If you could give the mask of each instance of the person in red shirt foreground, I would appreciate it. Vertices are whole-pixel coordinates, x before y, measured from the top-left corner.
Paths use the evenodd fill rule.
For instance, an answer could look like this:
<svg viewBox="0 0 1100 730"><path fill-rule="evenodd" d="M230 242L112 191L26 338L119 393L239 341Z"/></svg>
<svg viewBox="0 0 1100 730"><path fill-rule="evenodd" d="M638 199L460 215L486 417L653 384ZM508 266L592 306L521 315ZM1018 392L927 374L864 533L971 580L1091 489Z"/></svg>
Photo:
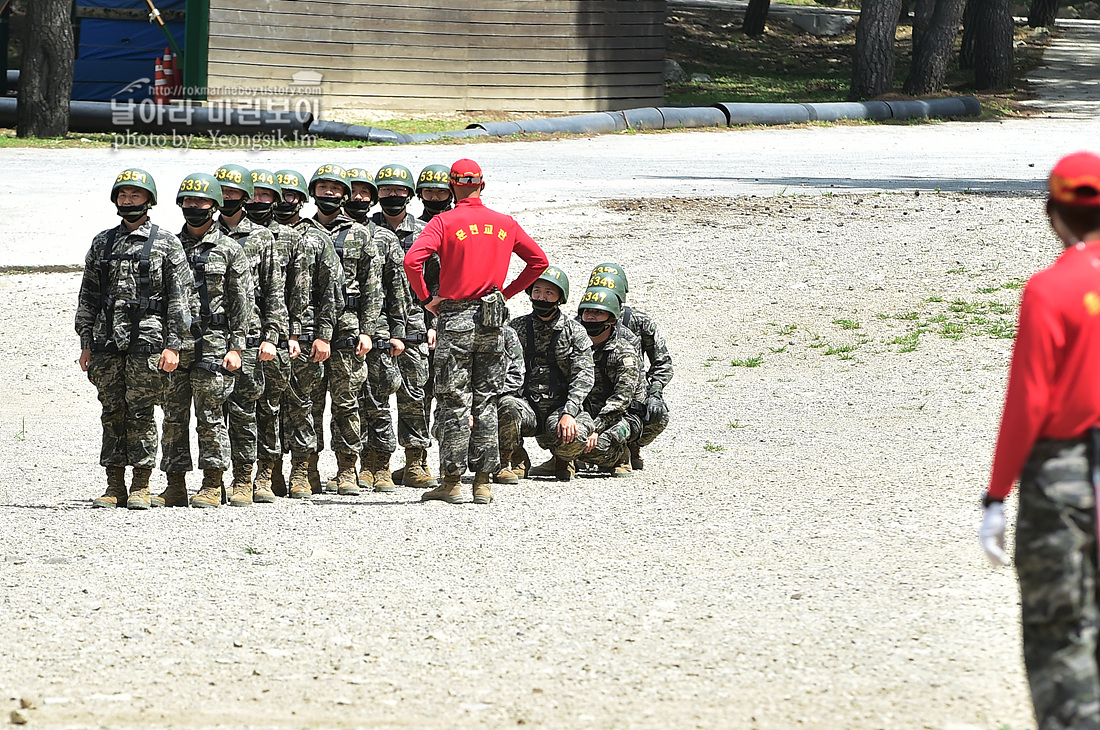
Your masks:
<svg viewBox="0 0 1100 730"><path fill-rule="evenodd" d="M1050 176L1047 218L1066 249L1052 265L1032 276L1023 293L1005 403L980 533L981 545L994 564L1006 565L1004 501L1017 478L1020 482L1015 557L1020 589L1024 659L1039 730L1100 728L1100 676L1098 654L1098 610L1096 488L1100 457L1100 292L1100 156L1078 152L1059 161Z"/></svg>
<svg viewBox="0 0 1100 730"><path fill-rule="evenodd" d="M502 326L507 322L506 300L530 286L550 264L544 252L513 218L486 208L479 197L485 185L480 165L464 158L451 165L449 185L456 201L454 209L435 215L406 254L403 263L411 287L430 313L438 315L435 357L436 437L440 444L441 485L423 494L422 501L439 500L454 503L461 501L460 479L468 466L474 473L474 504L491 503L490 475L500 471L497 414L497 404L504 385L505 362ZM434 253L440 257L439 295L430 296L423 273L424 262ZM503 286L513 251L528 265L510 285Z"/></svg>

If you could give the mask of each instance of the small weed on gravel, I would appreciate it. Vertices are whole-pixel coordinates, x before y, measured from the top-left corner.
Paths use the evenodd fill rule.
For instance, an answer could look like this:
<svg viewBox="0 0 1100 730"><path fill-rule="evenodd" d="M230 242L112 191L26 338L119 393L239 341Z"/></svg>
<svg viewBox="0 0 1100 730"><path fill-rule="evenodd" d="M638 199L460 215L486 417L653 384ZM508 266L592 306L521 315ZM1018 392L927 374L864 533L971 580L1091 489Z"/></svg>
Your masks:
<svg viewBox="0 0 1100 730"><path fill-rule="evenodd" d="M743 359L736 359L731 361L731 365L735 367L746 367L751 368L760 366L763 362L763 354L758 355Z"/></svg>
<svg viewBox="0 0 1100 730"><path fill-rule="evenodd" d="M725 446L720 444L715 444L708 442L703 447L707 452L714 453L721 452L725 450Z"/></svg>

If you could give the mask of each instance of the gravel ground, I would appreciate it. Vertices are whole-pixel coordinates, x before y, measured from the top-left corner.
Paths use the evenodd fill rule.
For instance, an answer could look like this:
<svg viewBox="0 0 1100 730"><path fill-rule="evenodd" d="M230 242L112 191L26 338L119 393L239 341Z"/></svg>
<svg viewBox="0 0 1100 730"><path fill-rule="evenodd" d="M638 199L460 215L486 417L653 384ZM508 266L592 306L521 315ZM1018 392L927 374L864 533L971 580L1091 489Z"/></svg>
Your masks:
<svg viewBox="0 0 1100 730"><path fill-rule="evenodd" d="M1046 230L1039 198L948 193L628 200L525 213L520 219L579 285L590 265L611 257L628 268L634 303L657 317L673 352L677 374L667 393L674 421L633 478L524 483L499 489L493 506L421 504L415 491L218 510L91 511L89 499L101 493L96 392L77 368L72 320L78 277L72 273L0 276L6 348L0 363L0 541L0 697L10 698L3 717L25 697L32 727L468 727L1022 728L1033 725L1020 655L1018 598L1013 572L988 568L975 537L1004 386L1020 280L1056 257L1057 243Z"/></svg>

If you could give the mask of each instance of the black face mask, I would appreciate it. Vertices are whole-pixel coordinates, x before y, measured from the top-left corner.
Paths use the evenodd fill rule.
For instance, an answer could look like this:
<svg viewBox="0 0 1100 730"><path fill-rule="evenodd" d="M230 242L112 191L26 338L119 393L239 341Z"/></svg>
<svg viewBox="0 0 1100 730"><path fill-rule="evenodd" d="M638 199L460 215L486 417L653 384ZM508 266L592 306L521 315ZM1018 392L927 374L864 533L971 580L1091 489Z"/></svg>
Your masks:
<svg viewBox="0 0 1100 730"><path fill-rule="evenodd" d="M244 199L230 200L226 199L221 208L221 213L223 216L232 217L236 215L242 208L245 204Z"/></svg>
<svg viewBox="0 0 1100 730"><path fill-rule="evenodd" d="M556 313L559 307L559 303L540 300L532 299L531 304L533 312L537 315L544 318Z"/></svg>
<svg viewBox="0 0 1100 730"><path fill-rule="evenodd" d="M591 338L597 337L607 330L611 325L611 321L593 322L581 320L581 323Z"/></svg>
<svg viewBox="0 0 1100 730"><path fill-rule="evenodd" d="M194 228L200 228L212 219L217 209L214 205L209 208L198 208L186 207L182 208L183 215L187 223Z"/></svg>
<svg viewBox="0 0 1100 730"><path fill-rule="evenodd" d="M256 202L250 202L244 204L245 213L248 218L254 222L259 222L267 219L271 214L275 205L273 202L264 203Z"/></svg>
<svg viewBox="0 0 1100 730"><path fill-rule="evenodd" d="M151 205L147 203L135 206L128 206L116 205L117 213L123 220L131 223L135 223L145 216Z"/></svg>
<svg viewBox="0 0 1100 730"><path fill-rule="evenodd" d="M380 199L380 205L384 213L391 216L395 216L401 213L407 205L409 198L408 196L388 196Z"/></svg>
<svg viewBox="0 0 1100 730"><path fill-rule="evenodd" d="M320 212L325 215L332 215L338 212L346 198L328 197L315 197L315 202Z"/></svg>
<svg viewBox="0 0 1100 730"><path fill-rule="evenodd" d="M438 201L422 199L424 210L432 214L437 214L447 211L451 206L451 198L449 195L448 198L442 201Z"/></svg>
<svg viewBox="0 0 1100 730"><path fill-rule="evenodd" d="M284 223L294 218L299 213L303 203L301 202L280 202L274 206L274 217L280 222Z"/></svg>
<svg viewBox="0 0 1100 730"><path fill-rule="evenodd" d="M351 217L358 220L364 218L367 214L369 210L373 205L373 201L361 201L353 200L347 202L344 206L344 211Z"/></svg>

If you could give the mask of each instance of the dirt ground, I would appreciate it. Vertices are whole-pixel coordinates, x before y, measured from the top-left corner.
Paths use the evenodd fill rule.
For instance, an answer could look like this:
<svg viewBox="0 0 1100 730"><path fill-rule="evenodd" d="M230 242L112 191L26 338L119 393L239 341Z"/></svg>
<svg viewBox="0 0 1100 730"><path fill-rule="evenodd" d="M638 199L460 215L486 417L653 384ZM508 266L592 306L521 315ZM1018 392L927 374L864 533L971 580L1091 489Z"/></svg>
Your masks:
<svg viewBox="0 0 1100 730"><path fill-rule="evenodd" d="M492 506L421 504L412 490L221 510L92 511L89 501L101 492L95 391L75 364L76 273L0 276L0 320L5 324L0 374L0 691L5 716L26 698L31 727L71 728L504 728L1014 728L1033 727L1020 653L1018 596L1013 572L988 567L977 543L978 500L987 476L1003 392L1020 281L1057 255L1036 198L929 193L635 200L531 213L520 219L580 288L592 264L617 258L628 270L632 303L656 316L673 354L677 374L667 393L674 420L647 454L646 468L627 479L590 478L499 487Z"/></svg>

